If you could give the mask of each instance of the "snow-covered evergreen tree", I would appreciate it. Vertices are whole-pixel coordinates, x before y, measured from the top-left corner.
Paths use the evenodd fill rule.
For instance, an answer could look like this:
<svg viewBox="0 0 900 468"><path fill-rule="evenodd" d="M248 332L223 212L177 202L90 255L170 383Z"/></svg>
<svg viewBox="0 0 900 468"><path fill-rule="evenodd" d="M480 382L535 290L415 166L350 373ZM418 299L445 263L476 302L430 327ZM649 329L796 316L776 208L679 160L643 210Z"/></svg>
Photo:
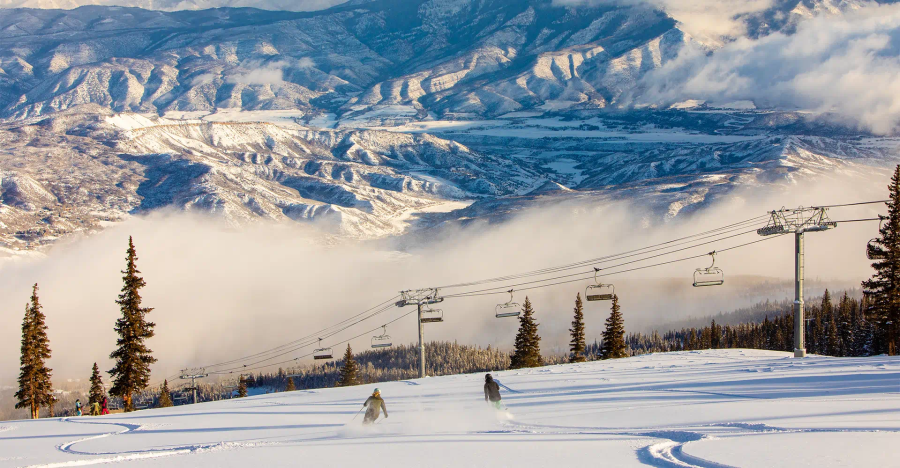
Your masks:
<svg viewBox="0 0 900 468"><path fill-rule="evenodd" d="M39 419L40 406L52 407L54 401L51 378L51 369L47 367L46 362L51 356L44 314L38 296L38 285L35 283L30 301L26 306L22 327L21 358L20 376L18 380L19 388L15 395L17 402L14 408L28 408L32 419Z"/></svg>
<svg viewBox="0 0 900 468"><path fill-rule="evenodd" d="M97 362L93 363L92 373L90 380L89 405L93 404L95 402L100 403L105 393L105 390L103 386L102 379Z"/></svg>
<svg viewBox="0 0 900 468"><path fill-rule="evenodd" d="M620 308L617 295L614 295L612 301L611 312L605 323L606 327L602 335L602 342L601 359L611 359L627 357L625 338L624 320ZM710 335L707 331L707 343Z"/></svg>
<svg viewBox="0 0 900 468"><path fill-rule="evenodd" d="M154 323L146 321L146 315L154 309L142 307L140 291L146 284L136 267L137 256L132 238L129 236L129 246L127 250L126 270L122 271L124 285L117 301L120 307L122 315L116 322L115 329L118 334L117 349L110 354L110 358L116 361L114 368L109 371L113 384L110 394L122 397L125 411L134 411L133 394L146 388L150 378L150 364L157 361L144 341L154 336Z"/></svg>
<svg viewBox="0 0 900 468"><path fill-rule="evenodd" d="M515 350L511 358L510 368L538 367L543 365L543 361L540 350L540 337L538 333L538 324L534 318L534 311L531 303L528 297L526 297L523 307L522 313L519 318L520 322L520 326L515 339Z"/></svg>
<svg viewBox="0 0 900 468"><path fill-rule="evenodd" d="M161 387L157 406L161 408L170 407L174 406L171 398L171 394L169 389L167 379L166 379Z"/></svg>
<svg viewBox="0 0 900 468"><path fill-rule="evenodd" d="M569 330L571 335L569 362L586 362L585 351L585 336L584 325L583 304L579 293L577 293L575 301L574 316L572 323L572 328Z"/></svg>
<svg viewBox="0 0 900 468"><path fill-rule="evenodd" d="M359 367L355 360L354 361L352 350L350 344L348 344L343 359L343 366L340 373L340 379L336 385L340 387L359 385L360 384L358 376Z"/></svg>
<svg viewBox="0 0 900 468"><path fill-rule="evenodd" d="M245 379L242 374L239 380L237 391L237 396L238 398L242 398L247 396L247 384Z"/></svg>
<svg viewBox="0 0 900 468"><path fill-rule="evenodd" d="M898 165L889 184L889 199L886 203L888 211L887 217L880 230L879 235L868 247L868 256L874 260L872 266L875 272L871 278L862 283L864 293L870 299L866 317L878 330L883 337L876 352L887 352L892 355L900 351L900 165Z"/></svg>

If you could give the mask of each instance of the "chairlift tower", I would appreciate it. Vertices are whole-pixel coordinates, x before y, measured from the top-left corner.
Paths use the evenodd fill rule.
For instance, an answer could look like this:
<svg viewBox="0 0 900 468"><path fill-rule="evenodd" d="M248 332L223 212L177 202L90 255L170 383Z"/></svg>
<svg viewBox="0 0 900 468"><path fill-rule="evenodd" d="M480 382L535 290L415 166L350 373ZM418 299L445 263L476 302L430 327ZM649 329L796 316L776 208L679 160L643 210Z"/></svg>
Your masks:
<svg viewBox="0 0 900 468"><path fill-rule="evenodd" d="M182 374L179 379L185 380L190 379L191 381L191 387L187 388L192 391L193 404L197 404L198 397L197 392L197 387L195 384L195 379L203 378L208 377L208 375L203 368L198 369L186 369L182 370Z"/></svg>
<svg viewBox="0 0 900 468"><path fill-rule="evenodd" d="M423 305L439 303L445 300L440 296L437 288L428 288L424 289L400 291L401 300L396 303L397 308L412 305L417 305L419 348L419 378L425 377L425 355L424 340Z"/></svg>
<svg viewBox="0 0 900 468"><path fill-rule="evenodd" d="M804 271L804 233L823 231L837 227L837 223L829 220L825 207L800 207L796 209L788 209L774 210L770 212L771 217L766 227L758 229L757 233L762 236L779 235L794 233L795 237L795 297L793 309L794 315L794 357L806 357L804 330L804 308L803 293Z"/></svg>

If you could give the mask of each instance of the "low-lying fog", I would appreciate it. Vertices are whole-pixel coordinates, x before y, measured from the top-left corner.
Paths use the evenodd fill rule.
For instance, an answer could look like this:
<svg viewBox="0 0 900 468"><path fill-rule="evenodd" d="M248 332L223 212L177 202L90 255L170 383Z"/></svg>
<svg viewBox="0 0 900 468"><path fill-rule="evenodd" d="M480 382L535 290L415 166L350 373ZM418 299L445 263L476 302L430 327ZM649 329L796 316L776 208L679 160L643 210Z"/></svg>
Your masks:
<svg viewBox="0 0 900 468"><path fill-rule="evenodd" d="M399 290L463 282L569 263L639 248L741 221L782 206L819 205L885 199L887 179L840 185L836 176L813 186L791 185L781 192L747 191L698 214L663 223L643 212L640 203L599 206L564 204L551 209L531 210L503 224L474 226L435 235L431 240L400 252L384 247L392 242L326 243L312 228L262 224L236 231L211 218L180 213L160 213L132 219L94 236L62 242L41 256L0 261L0 386L12 385L18 371L21 318L33 283L39 283L53 354L50 364L57 379L87 378L95 360L104 371L112 367L108 359L117 339L112 327L119 314L115 301L119 293L128 237L133 234L139 258L138 267L148 284L143 291L144 305L155 309L148 317L156 323L156 335L149 343L159 361L154 367L154 381L187 366L198 366L255 353L312 333L395 296ZM726 273L726 285L715 288L691 288L693 269L710 265L704 258L612 276L626 319L626 331L642 331L689 316L704 316L745 306L766 298L783 299L792 295L793 236L785 236L719 254L716 262ZM863 252L867 241L876 235L877 223L841 223L837 229L808 235L806 273L811 282L806 294L818 295L825 286L835 289L855 287L872 272ZM510 348L517 326L516 319L494 319L494 305L509 299L506 294L447 299L442 305L446 322L426 326L426 338ZM545 353L565 350L574 298L591 280L516 293L518 303L528 295L535 307ZM619 268L623 269L685 257L761 239L754 233ZM336 344L413 310L394 308L331 339ZM588 340L598 339L609 303L585 303ZM830 209L832 220L864 218L886 210L882 204ZM397 344L416 341L414 314L387 328ZM535 280L530 279L443 290L445 295ZM363 337L352 341L355 350L366 349L370 339ZM590 265L550 276L591 270ZM632 257L606 266L642 257Z"/></svg>

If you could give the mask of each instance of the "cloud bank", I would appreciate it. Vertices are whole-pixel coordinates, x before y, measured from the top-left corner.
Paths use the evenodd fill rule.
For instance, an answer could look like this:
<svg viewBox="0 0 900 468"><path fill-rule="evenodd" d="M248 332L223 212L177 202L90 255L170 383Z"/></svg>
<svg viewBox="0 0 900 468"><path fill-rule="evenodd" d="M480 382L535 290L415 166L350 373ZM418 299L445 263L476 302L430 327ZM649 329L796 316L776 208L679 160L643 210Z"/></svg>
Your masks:
<svg viewBox="0 0 900 468"><path fill-rule="evenodd" d="M834 113L876 133L885 134L897 132L900 121L900 5L867 7L844 15L815 18L801 23L794 35L775 33L756 40L741 37L710 54L698 47L686 47L676 59L649 73L643 78L636 102L664 106L688 99L722 102L751 99L757 106L801 109L821 113Z"/></svg>

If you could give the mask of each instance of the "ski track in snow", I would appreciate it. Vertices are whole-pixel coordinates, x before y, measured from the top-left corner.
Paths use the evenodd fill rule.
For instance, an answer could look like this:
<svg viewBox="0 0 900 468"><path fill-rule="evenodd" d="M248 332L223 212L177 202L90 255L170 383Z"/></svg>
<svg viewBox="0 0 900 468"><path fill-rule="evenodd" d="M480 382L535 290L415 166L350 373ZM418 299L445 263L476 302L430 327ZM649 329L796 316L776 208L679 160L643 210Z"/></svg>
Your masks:
<svg viewBox="0 0 900 468"><path fill-rule="evenodd" d="M74 450L74 445L92 440L112 437L144 429L149 429L152 425L142 425L117 422L104 422L84 420L69 418L62 418L63 422L79 424L87 424L109 426L119 426L124 428L123 430L79 439L61 444L56 449L68 454L86 456L94 456L99 458L82 459L56 463L29 465L25 468L50 468L74 466L82 466L130 461L135 460L170 456L194 453L195 452L229 448L246 445L231 443L199 444L187 445L162 449L150 449L137 451L119 452L90 452Z"/></svg>

